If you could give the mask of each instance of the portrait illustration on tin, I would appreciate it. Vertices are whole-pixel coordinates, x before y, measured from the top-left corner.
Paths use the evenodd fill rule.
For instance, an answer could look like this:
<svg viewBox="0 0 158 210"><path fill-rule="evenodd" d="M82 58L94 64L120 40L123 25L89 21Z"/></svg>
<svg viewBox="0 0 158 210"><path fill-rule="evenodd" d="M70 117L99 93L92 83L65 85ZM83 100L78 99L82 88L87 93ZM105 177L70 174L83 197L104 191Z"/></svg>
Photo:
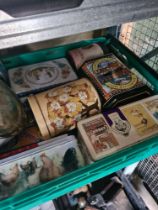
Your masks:
<svg viewBox="0 0 158 210"><path fill-rule="evenodd" d="M158 122L158 99L154 99L156 100L152 100L144 103L145 106L148 110Z"/></svg>

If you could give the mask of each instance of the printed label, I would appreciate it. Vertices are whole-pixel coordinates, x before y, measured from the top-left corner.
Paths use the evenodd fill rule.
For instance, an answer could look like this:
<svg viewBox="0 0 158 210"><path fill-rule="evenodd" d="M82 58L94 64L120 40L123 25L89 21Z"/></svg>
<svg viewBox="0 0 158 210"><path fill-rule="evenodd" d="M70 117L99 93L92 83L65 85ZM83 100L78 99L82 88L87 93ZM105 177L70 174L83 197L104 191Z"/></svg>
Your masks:
<svg viewBox="0 0 158 210"><path fill-rule="evenodd" d="M114 132L118 133L124 136L128 136L130 132L131 128L131 127L130 123L124 118L123 120L122 118L119 114L118 112L114 112L110 114L109 113L108 117L111 122L110 125L111 123L111 128L112 128Z"/></svg>
<svg viewBox="0 0 158 210"><path fill-rule="evenodd" d="M134 126L137 132L140 136L145 136L153 133L157 131L158 127L158 126L154 120L152 118L147 112L142 105L138 104L134 105L132 105L121 109L124 114L127 118L130 123Z"/></svg>
<svg viewBox="0 0 158 210"><path fill-rule="evenodd" d="M110 126L115 137L119 142L121 148L125 147L133 143L137 142L140 138L140 137L137 133L134 127L134 125L133 127L119 108L115 108L115 109L110 110L104 113L104 116L109 125Z"/></svg>
<svg viewBox="0 0 158 210"><path fill-rule="evenodd" d="M123 92L127 92L128 91L144 85L138 78L136 74L132 73L124 64L117 59L115 55L111 54L107 54L106 57L98 59L88 62L83 66L83 70L89 77L93 79L93 81L102 92L106 100L108 100L113 97L113 96Z"/></svg>
<svg viewBox="0 0 158 210"><path fill-rule="evenodd" d="M97 154L105 151L112 148L117 146L119 145L117 140L115 139L114 135L110 132L109 127L103 119L104 118L99 118L88 122L85 124L83 124L83 126L88 137L90 142L94 149Z"/></svg>
<svg viewBox="0 0 158 210"><path fill-rule="evenodd" d="M156 100L152 100L144 103L142 104L145 105L145 106L155 119L158 121L158 99L154 99Z"/></svg>

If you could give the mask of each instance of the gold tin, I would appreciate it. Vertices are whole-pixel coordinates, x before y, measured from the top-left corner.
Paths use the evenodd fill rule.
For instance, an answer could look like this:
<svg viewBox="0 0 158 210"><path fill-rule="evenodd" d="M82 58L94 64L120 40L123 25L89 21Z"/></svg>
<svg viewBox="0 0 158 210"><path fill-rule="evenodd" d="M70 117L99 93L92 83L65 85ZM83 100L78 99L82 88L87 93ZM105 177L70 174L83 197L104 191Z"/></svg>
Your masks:
<svg viewBox="0 0 158 210"><path fill-rule="evenodd" d="M29 96L28 99L30 105L38 125L42 135L46 139L55 136L59 134L70 130L76 127L76 124L79 120L98 113L101 109L101 105L99 97L95 89L91 83L87 79L83 78L82 79L74 81L62 86L34 95Z"/></svg>

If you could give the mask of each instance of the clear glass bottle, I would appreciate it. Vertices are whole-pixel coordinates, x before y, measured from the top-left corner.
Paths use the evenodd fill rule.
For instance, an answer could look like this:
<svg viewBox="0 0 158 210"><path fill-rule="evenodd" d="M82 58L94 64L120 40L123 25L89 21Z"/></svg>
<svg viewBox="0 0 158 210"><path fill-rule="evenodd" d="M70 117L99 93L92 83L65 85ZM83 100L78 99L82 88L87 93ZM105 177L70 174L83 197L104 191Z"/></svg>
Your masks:
<svg viewBox="0 0 158 210"><path fill-rule="evenodd" d="M10 140L16 135L24 128L26 120L26 116L22 106L20 102L19 102L14 94L10 89L5 83L4 81L0 79L0 147L3 143L4 144Z"/></svg>

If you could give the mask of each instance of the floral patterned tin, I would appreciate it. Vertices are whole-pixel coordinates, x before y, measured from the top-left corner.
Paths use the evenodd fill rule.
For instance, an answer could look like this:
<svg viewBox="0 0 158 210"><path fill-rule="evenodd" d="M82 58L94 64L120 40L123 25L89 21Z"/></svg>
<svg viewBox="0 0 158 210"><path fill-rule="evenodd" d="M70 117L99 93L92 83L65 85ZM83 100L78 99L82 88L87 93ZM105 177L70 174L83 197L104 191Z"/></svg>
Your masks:
<svg viewBox="0 0 158 210"><path fill-rule="evenodd" d="M110 108L122 105L150 96L152 92L150 88L140 79L139 78L136 73L132 71L123 64L114 54L110 53L104 56L104 57L88 61L82 66L81 72L89 78L93 83L103 97L104 105L105 108Z"/></svg>
<svg viewBox="0 0 158 210"><path fill-rule="evenodd" d="M146 139L153 136L158 135L158 119L157 115L158 111L158 95L154 96L146 99L117 108L104 112L103 115L101 114L82 120L78 122L78 127L79 137L82 141L82 142L86 147L92 159L95 160L99 159L118 151L126 147L130 146Z"/></svg>
<svg viewBox="0 0 158 210"><path fill-rule="evenodd" d="M78 146L76 138L73 136L64 136L66 135L57 138L56 140L52 139L44 143L38 147L13 156L7 158L0 161L0 200L13 196L28 189L32 187L54 179L64 174L72 171L84 166L85 162Z"/></svg>
<svg viewBox="0 0 158 210"><path fill-rule="evenodd" d="M77 77L75 73L66 58L61 58L59 59L53 60L34 64L25 66L21 66L17 68L9 69L8 71L10 83L12 88L15 93L21 96L21 95L25 95L29 93L35 92L46 89L47 87L51 87L75 80Z"/></svg>
<svg viewBox="0 0 158 210"><path fill-rule="evenodd" d="M28 97L28 100L36 120L42 135L46 138L46 139L72 129L76 127L76 122L83 118L93 115L99 112L101 108L101 105L99 97L96 91L92 85L87 79L83 78L84 79L77 80L62 86L34 95Z"/></svg>

